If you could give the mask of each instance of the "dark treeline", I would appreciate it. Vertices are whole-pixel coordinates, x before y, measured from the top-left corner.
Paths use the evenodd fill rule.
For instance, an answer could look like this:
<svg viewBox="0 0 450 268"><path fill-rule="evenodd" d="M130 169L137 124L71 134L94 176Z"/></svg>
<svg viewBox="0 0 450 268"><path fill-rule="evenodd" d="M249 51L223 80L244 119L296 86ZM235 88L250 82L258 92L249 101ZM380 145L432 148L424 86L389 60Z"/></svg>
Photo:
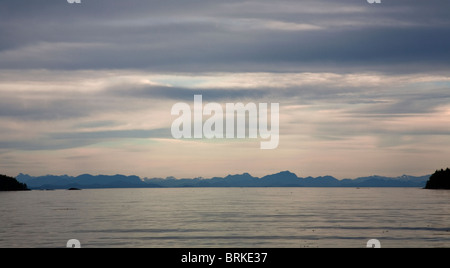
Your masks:
<svg viewBox="0 0 450 268"><path fill-rule="evenodd" d="M15 178L4 175L0 175L0 191L21 191L28 190L28 188L26 184L18 182Z"/></svg>
<svg viewBox="0 0 450 268"><path fill-rule="evenodd" d="M450 170L448 167L446 170L442 169L441 170L437 170L434 174L432 174L427 182L425 189L450 189Z"/></svg>

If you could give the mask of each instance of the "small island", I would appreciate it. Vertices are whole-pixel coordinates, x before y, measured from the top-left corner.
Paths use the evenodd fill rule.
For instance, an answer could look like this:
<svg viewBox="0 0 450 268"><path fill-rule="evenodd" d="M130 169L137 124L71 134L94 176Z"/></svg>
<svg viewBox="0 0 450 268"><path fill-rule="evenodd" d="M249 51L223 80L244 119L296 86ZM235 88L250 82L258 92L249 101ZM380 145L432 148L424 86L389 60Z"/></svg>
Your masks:
<svg viewBox="0 0 450 268"><path fill-rule="evenodd" d="M442 169L441 170L437 170L429 179L426 184L425 189L450 189L450 170L448 167L446 170Z"/></svg>
<svg viewBox="0 0 450 268"><path fill-rule="evenodd" d="M0 175L0 191L25 191L29 190L26 184L18 182L15 178L4 175Z"/></svg>

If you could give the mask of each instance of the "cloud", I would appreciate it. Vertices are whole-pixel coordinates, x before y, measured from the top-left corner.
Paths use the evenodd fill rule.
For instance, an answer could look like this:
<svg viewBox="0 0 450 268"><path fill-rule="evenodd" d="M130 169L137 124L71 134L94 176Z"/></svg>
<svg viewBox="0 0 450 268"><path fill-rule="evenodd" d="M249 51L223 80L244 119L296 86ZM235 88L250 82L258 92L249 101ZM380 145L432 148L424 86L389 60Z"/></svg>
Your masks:
<svg viewBox="0 0 450 268"><path fill-rule="evenodd" d="M210 1L205 0L167 1L84 0L82 5L75 6L59 0L41 1L5 0L0 2L0 139L0 167L20 171L19 160L24 158L34 171L46 171L46 160L63 169L94 169L123 168L145 173L147 169L161 170L160 176L176 175L190 176L207 161L212 167L209 174L196 174L192 176L205 176L235 167L236 172L248 172L249 161L253 169L263 168L311 172L307 175L321 175L324 160L344 173L352 169L353 160L357 162L362 176L380 168L395 169L386 161L394 150L396 159L402 159L399 167L411 166L425 168L438 159L448 160L448 150L442 144L448 143L449 93L450 2L442 0L383 1L383 5L370 5L364 0L323 1L251 0ZM249 140L229 141L214 141L172 140L168 133L173 117L169 114L172 105L180 101L192 103L194 94L202 94L205 102L280 102L280 148L272 154L262 154Z"/></svg>
<svg viewBox="0 0 450 268"><path fill-rule="evenodd" d="M344 72L355 69L392 72L421 71L425 68L448 68L450 38L447 30L450 23L447 8L449 2L435 1L412 1L397 3L388 2L377 8L364 2L346 1L302 1L297 3L290 1L236 1L219 2L211 1L190 1L170 4L157 1L135 1L124 3L117 1L88 1L78 8L61 3L26 4L21 1L2 1L4 10L16 10L12 13L5 13L0 20L0 35L6 36L0 44L0 69L10 68L87 69L144 69L167 72L213 71L290 71L297 68L306 71L321 67L333 72Z"/></svg>
<svg viewBox="0 0 450 268"><path fill-rule="evenodd" d="M385 123L394 120L404 120L415 126L420 114L422 119L442 112L450 97L448 90L450 80L447 76L431 75L388 75L372 73L354 73L350 74L326 73L210 73L184 74L156 74L151 72L111 70L107 71L38 72L34 71L11 71L4 73L0 85L0 120L3 124L2 148L26 150L61 149L87 146L111 140L171 138L169 130L173 118L170 114L171 105L181 101L192 103L194 94L202 94L205 102L246 102L276 102L281 104L282 127L284 135L295 135L298 129L308 129L304 134L322 139L338 140L360 135L407 135L411 130L394 130L390 127L386 128ZM426 128L418 126L413 133L445 133L436 125L427 124ZM32 81L37 73L41 74L38 81ZM17 131L28 135L15 135Z"/></svg>
<svg viewBox="0 0 450 268"><path fill-rule="evenodd" d="M61 140L69 139L72 140L93 140L97 142L102 141L113 139L137 139L160 138L167 138L171 137L170 129L165 129L141 130L121 130L101 131L79 132L55 133L50 134L50 139Z"/></svg>

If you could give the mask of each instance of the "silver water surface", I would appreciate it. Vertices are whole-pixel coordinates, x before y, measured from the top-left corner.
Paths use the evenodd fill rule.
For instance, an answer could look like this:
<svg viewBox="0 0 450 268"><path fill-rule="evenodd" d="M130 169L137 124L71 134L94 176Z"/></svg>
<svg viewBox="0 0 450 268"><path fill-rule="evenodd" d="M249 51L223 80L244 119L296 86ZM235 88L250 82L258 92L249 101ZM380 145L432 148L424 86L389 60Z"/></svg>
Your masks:
<svg viewBox="0 0 450 268"><path fill-rule="evenodd" d="M68 239L78 239L83 247L242 247L249 248L270 247L365 247L368 239L379 239L382 247L450 247L450 191L437 191L408 188L194 188L176 188L172 189L110 189L67 191L0 192L0 247L65 247Z"/></svg>

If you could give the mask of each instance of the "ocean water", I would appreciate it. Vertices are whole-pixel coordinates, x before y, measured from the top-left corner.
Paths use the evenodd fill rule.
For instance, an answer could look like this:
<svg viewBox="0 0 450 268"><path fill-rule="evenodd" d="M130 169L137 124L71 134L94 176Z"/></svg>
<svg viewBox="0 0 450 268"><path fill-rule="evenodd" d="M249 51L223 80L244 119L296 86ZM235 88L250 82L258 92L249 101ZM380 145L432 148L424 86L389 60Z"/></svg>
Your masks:
<svg viewBox="0 0 450 268"><path fill-rule="evenodd" d="M172 189L101 189L74 191L58 190L54 191L0 192L0 247L65 247L69 239L78 239L83 247L107 247L182 248L217 247L250 248L268 247L273 248L342 247L358 248L365 247L368 239L378 239L383 247L450 247L450 191L429 190L409 188L199 188L176 188Z"/></svg>

